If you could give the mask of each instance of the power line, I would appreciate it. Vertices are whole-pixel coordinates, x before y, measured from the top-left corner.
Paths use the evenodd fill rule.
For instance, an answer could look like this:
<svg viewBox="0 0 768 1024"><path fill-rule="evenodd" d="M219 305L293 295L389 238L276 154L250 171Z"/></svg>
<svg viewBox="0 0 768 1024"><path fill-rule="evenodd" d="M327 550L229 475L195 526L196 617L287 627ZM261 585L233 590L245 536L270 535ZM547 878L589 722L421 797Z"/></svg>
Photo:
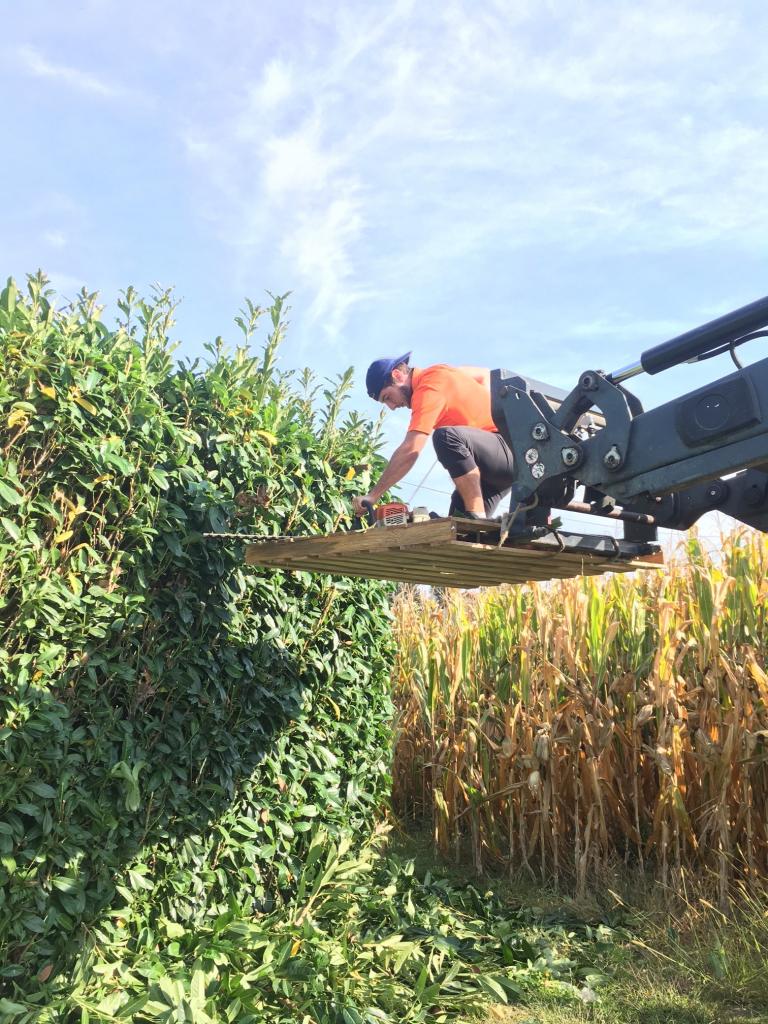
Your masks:
<svg viewBox="0 0 768 1024"><path fill-rule="evenodd" d="M430 487L419 484L416 490L421 489L446 496L451 497L453 492L446 492L446 491ZM411 495L411 501L412 501L414 495Z"/></svg>
<svg viewBox="0 0 768 1024"><path fill-rule="evenodd" d="M432 488L424 487L424 483L434 468L437 463L437 458L435 460L427 471L418 485L416 485L410 497L410 503L412 503L416 495L420 489L433 490ZM438 491L437 493L446 493Z"/></svg>

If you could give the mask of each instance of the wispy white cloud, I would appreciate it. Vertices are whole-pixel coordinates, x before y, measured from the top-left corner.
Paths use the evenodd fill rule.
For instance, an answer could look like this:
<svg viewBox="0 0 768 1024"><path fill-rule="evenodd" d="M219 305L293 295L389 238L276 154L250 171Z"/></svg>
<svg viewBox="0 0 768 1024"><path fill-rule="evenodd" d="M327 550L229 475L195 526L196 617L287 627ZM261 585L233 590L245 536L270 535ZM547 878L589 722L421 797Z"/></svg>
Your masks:
<svg viewBox="0 0 768 1024"><path fill-rule="evenodd" d="M293 77L290 65L276 57L265 66L263 76L257 87L254 98L257 103L267 110L276 110L293 94Z"/></svg>
<svg viewBox="0 0 768 1024"><path fill-rule="evenodd" d="M43 232L43 240L51 247L55 249L61 249L65 247L67 243L66 235L60 230L51 229Z"/></svg>
<svg viewBox="0 0 768 1024"><path fill-rule="evenodd" d="M351 308L371 292L356 277L352 254L366 227L364 188L348 157L326 137L328 123L320 111L314 111L286 132L277 116L281 107L292 98L294 74L286 65L272 61L249 92L243 108L224 127L223 133L189 132L186 137L187 153L205 166L217 184L224 211L220 207L214 215L239 248L247 268L254 253L272 240L282 257L292 284L309 295L306 312L310 322L321 326L327 341L336 339ZM243 175L243 163L252 169ZM300 83L305 98L306 80ZM236 159L230 158L234 143Z"/></svg>
<svg viewBox="0 0 768 1024"><path fill-rule="evenodd" d="M120 86L106 81L93 73L63 64L52 62L35 48L28 46L20 46L17 52L18 60L25 71L37 77L52 79L72 88L103 98L116 98L128 95L129 91Z"/></svg>
<svg viewBox="0 0 768 1024"><path fill-rule="evenodd" d="M624 365L648 347L750 300L761 285L768 225L768 65L763 54L768 7L753 0L729 6L717 0L556 0L446 0L437 6L399 0L383 5L357 0L304 0L286 5L135 0L130 19L118 0L86 0L74 6L43 0L32 10L15 4L0 72L9 93L27 91L36 104L34 117L14 106L16 149L7 163L10 186L21 199L9 210L0 246L9 265L22 258L36 267L41 246L62 270L55 282L66 295L78 292L78 271L123 280L172 266L195 334L233 294L292 290L292 322L283 358L323 369L414 348L419 362L442 359L502 365L568 388L585 367ZM87 123L96 155L76 149L27 175L22 169L23 131L63 139L71 124ZM400 438L405 418L396 414L387 420L387 444ZM103 41L119 31L121 43L104 56ZM650 377L644 386L655 403L662 385Z"/></svg>
<svg viewBox="0 0 768 1024"><path fill-rule="evenodd" d="M308 310L311 320L323 325L328 336L335 338L342 327L348 309L363 297L364 293L353 285L353 268L350 253L364 226L360 206L351 195L342 195L304 214L283 242L282 253L295 268L301 279L312 283L314 296Z"/></svg>
<svg viewBox="0 0 768 1024"><path fill-rule="evenodd" d="M722 240L757 252L768 232L768 137L758 111L766 79L758 49L744 53L745 15L713 4L648 2L642 9L631 3L549 4L501 1L480 6L452 0L436 9L402 1L382 12L356 3L314 5L294 45L281 47L238 89L227 83L226 115L187 128L187 151L213 186L209 211L233 246L247 275L266 247L280 255L282 271L307 300L309 317L338 342L353 314L402 290L433 289L446 267L468 266L536 246L577 253L597 246L612 252L660 254ZM714 67L728 67L728 74L712 75Z"/></svg>
<svg viewBox="0 0 768 1024"><path fill-rule="evenodd" d="M264 189L269 199L278 203L294 199L298 196L318 197L327 193L329 186L341 170L341 159L324 144L322 137L322 124L319 118L313 117L289 134L271 134L262 143L262 178Z"/></svg>
<svg viewBox="0 0 768 1024"><path fill-rule="evenodd" d="M86 283L82 278L67 272L54 270L48 274L52 286L61 299L72 301L79 293Z"/></svg>

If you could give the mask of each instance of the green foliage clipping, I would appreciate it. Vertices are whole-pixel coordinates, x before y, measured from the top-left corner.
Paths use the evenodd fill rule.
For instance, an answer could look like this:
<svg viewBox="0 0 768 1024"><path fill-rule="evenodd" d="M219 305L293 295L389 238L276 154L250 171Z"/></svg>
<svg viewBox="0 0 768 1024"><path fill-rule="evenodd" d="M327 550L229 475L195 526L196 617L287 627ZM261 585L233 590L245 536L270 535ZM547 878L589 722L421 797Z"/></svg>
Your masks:
<svg viewBox="0 0 768 1024"><path fill-rule="evenodd" d="M388 588L380 583L244 569L242 543L205 533L301 534L346 528L350 495L365 489L378 466L374 425L353 415L338 422L348 374L327 390L305 375L281 373L275 357L284 329L282 298L265 311L249 304L238 322L246 340L232 355L217 342L204 365L175 363L168 338L174 307L167 292L146 303L129 288L120 301L121 320L113 330L102 323L95 296L84 294L67 309L55 309L42 274L22 294L11 281L0 296L0 989L6 1007L59 976L88 936L88 924L106 913L105 942L130 907L171 935L221 917L270 913L294 892L319 822L327 836L365 832L389 787ZM258 356L248 346L263 322L268 334Z"/></svg>

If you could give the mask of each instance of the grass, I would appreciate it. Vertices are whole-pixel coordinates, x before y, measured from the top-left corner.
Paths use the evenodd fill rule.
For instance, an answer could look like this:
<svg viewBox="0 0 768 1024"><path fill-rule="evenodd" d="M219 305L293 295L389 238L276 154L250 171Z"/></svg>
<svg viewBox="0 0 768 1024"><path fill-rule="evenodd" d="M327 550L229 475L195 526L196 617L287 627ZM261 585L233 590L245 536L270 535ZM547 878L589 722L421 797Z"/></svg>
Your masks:
<svg viewBox="0 0 768 1024"><path fill-rule="evenodd" d="M703 897L687 901L647 880L639 885L635 882L625 899L610 891L577 901L536 889L511 890L508 897L515 903L538 907L559 908L576 929L593 930L598 920L611 924L615 941L602 945L595 964L596 972L607 979L595 989L596 1000L568 1006L549 1000L545 992L533 994L526 1008L492 1008L484 1020L512 1024L559 1024L582 1021L597 1024L764 1024L768 1021L768 893L751 894L741 889L725 914Z"/></svg>
<svg viewBox="0 0 768 1024"><path fill-rule="evenodd" d="M649 877L621 867L583 896L532 883L527 877L486 877L483 882L512 914L537 923L540 928L564 927L585 966L578 968L586 982L585 1000L563 998L563 991L549 992L546 985L528 991L523 1005L492 1005L482 1015L462 1017L462 1024L569 1024L768 1024L768 889L750 892L744 886L732 892L728 911L720 911L708 897L718 886L690 883L687 897L662 886ZM417 873L435 866L429 835L402 837L402 853L414 857ZM466 882L466 872L440 863L439 871Z"/></svg>
<svg viewBox="0 0 768 1024"><path fill-rule="evenodd" d="M745 1014L740 1008L730 1009L718 1003L694 1000L673 990L663 991L658 989L628 993L626 998L611 997L604 1005L593 1009L542 1008L517 1010L505 1009L495 1010L484 1020L483 1024L576 1024L582 1022L593 1024L673 1024L762 1024L767 1019L765 1015Z"/></svg>

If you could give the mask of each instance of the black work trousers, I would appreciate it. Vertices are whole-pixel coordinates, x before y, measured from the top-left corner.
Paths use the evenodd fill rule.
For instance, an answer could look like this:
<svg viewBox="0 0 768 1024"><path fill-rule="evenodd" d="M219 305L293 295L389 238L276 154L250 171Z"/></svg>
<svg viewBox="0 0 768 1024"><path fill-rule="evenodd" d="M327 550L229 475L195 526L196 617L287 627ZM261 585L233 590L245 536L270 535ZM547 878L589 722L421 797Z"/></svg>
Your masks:
<svg viewBox="0 0 768 1024"><path fill-rule="evenodd" d="M475 468L479 470L486 517L491 516L502 497L509 493L513 480L513 453L499 433L466 426L451 426L436 429L433 434L433 444L438 461L448 472L452 479L462 476ZM465 510L463 501L458 491L454 491L451 500L449 515L458 514Z"/></svg>

